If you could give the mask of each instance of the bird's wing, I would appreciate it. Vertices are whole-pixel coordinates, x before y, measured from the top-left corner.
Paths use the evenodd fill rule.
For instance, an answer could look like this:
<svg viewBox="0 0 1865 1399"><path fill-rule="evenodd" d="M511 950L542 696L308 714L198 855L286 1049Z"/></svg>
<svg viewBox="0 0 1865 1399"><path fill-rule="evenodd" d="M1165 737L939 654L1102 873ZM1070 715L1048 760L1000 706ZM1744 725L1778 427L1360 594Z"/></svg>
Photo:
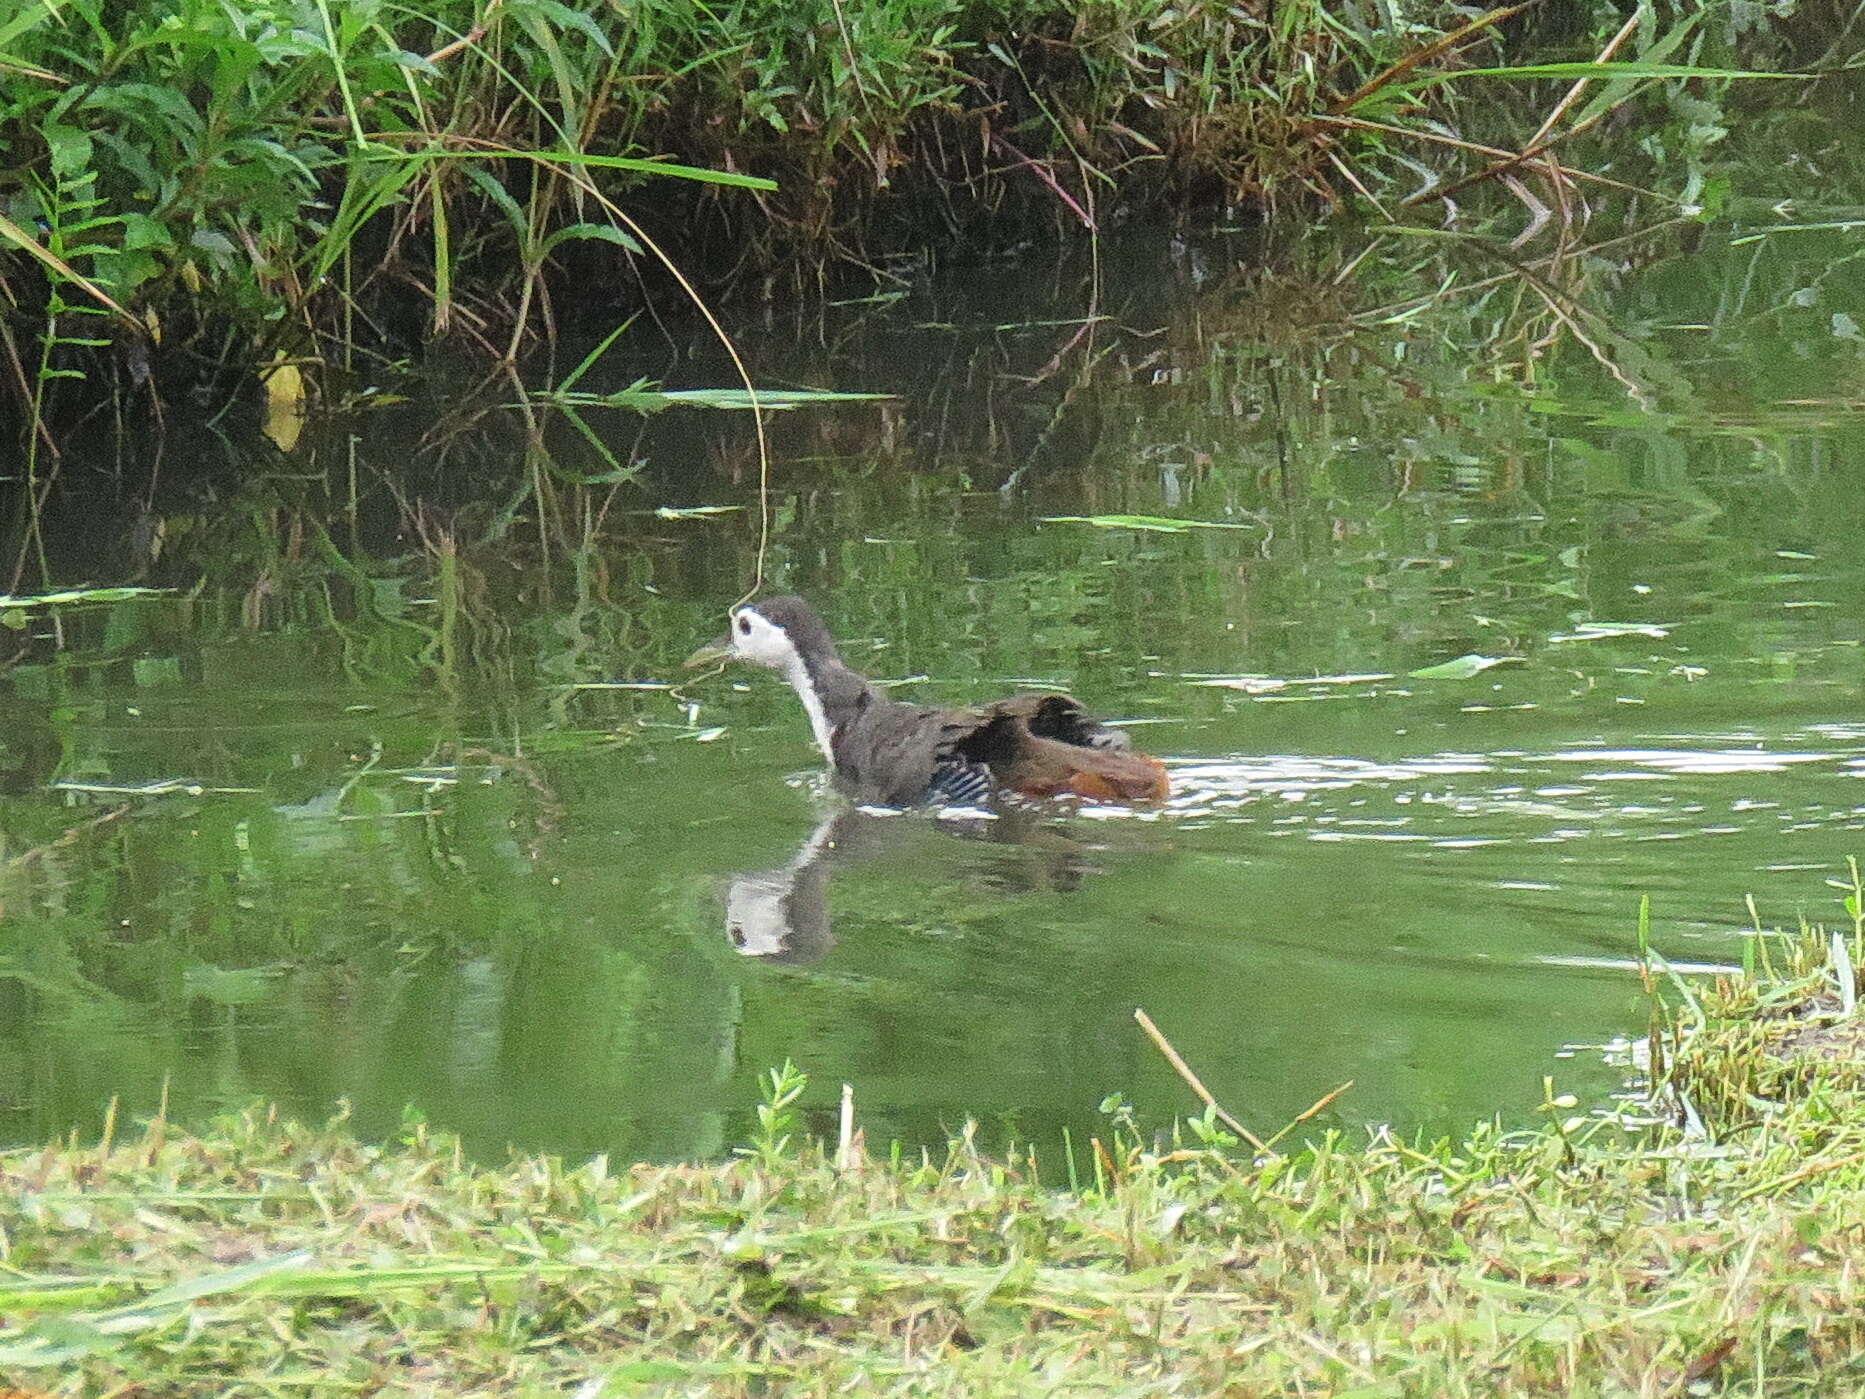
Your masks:
<svg viewBox="0 0 1865 1399"><path fill-rule="evenodd" d="M1079 701L1065 694L1046 693L1015 695L983 707L981 713L1022 721L1033 735L1074 746L1124 751L1131 747L1131 741L1124 731L1104 724L1088 715Z"/></svg>

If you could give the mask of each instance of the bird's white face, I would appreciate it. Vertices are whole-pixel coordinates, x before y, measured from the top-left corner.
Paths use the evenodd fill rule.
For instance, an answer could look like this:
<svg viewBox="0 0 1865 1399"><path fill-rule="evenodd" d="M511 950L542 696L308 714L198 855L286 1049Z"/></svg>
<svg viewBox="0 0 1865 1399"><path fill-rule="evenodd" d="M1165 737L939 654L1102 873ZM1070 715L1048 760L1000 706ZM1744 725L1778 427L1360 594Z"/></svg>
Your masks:
<svg viewBox="0 0 1865 1399"><path fill-rule="evenodd" d="M764 616L754 606L743 606L733 612L731 618L731 647L735 658L779 670L787 670L799 660L797 648L785 629Z"/></svg>
<svg viewBox="0 0 1865 1399"><path fill-rule="evenodd" d="M698 649L686 660L689 667L729 658L749 662L780 672L797 694L807 713L816 742L833 767L835 760L833 751L834 731L796 638L785 626L752 604L733 609L727 636ZM822 629L812 612L797 599L777 600L779 615L796 615L792 623L805 638ZM834 649L823 632L820 643L833 659Z"/></svg>

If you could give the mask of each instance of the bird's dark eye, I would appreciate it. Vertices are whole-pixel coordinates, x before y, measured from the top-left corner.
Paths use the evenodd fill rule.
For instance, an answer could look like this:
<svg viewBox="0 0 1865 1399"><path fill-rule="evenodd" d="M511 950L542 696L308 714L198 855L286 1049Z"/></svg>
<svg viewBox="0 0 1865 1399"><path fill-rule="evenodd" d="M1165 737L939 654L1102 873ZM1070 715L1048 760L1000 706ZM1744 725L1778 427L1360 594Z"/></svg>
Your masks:
<svg viewBox="0 0 1865 1399"><path fill-rule="evenodd" d="M749 635L751 631L751 624L748 617L741 615L737 620L737 629L741 635Z"/></svg>

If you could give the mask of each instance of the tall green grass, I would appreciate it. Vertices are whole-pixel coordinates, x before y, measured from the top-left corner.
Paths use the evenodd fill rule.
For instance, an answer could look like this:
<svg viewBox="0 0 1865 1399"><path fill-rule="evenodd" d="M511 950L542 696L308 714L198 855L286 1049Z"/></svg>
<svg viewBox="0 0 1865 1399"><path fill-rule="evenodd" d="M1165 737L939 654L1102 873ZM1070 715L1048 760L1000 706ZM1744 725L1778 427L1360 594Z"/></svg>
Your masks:
<svg viewBox="0 0 1865 1399"><path fill-rule="evenodd" d="M1564 219L1585 159L1560 144L1651 88L1667 93L1680 131L1677 199L1700 195L1734 43L1717 27L1723 1L1557 32L1529 27L1516 6L1475 17L1447 4L1346 8L1299 0L1253 5L964 0L644 0L621 9L602 0L254 0L33 0L0 29L0 296L0 389L40 426L109 395L172 402L175 387L250 385L255 366L295 361L348 364L362 346L400 355L431 334L452 334L508 361L553 326L566 300L601 309L632 299L642 261L809 270L972 230L1005 211L1092 232L1119 206L1276 207L1361 197L1382 210L1446 193L1461 179L1541 182Z"/></svg>

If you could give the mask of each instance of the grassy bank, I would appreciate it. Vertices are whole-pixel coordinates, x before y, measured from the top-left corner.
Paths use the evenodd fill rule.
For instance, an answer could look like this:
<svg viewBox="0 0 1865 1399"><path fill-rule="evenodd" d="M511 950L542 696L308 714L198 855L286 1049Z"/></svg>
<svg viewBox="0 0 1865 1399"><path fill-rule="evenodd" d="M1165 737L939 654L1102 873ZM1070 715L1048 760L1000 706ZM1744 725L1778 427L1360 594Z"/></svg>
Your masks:
<svg viewBox="0 0 1865 1399"><path fill-rule="evenodd" d="M41 421L115 393L127 402L249 382L257 365L350 362L360 346L396 357L430 334L451 334L499 358L515 354L566 307L626 307L661 261L718 271L864 264L945 241L1007 241L1036 227L1092 232L1122 209L1307 206L1359 199L1386 214L1411 204L1435 222L1469 182L1509 185L1541 228L1652 183L1658 209L1702 197L1727 120L1718 63L1839 62L1845 53L1791 54L1795 24L1739 25L1724 4L1622 18L1563 5L1502 8L1473 19L1463 7L1184 6L1141 0L1062 6L1043 0L878 0L612 6L601 0L425 0L421 5L74 0L30 5L0 25L0 215L0 385ZM1640 98L1649 122L1638 148L1569 156L1570 142ZM1597 58L1623 66L1586 75L1521 65Z"/></svg>
<svg viewBox="0 0 1865 1399"><path fill-rule="evenodd" d="M1194 1393L1374 1395L1851 1393L1865 1384L1865 1092L1856 1025L1835 998L1834 943L1807 933L1774 941L1763 976L1695 984L1678 1019L1654 1018L1665 1125L1637 1134L1552 1098L1545 1128L1428 1145L1324 1140L1289 1155L1248 1160L1206 1119L1168 1148L1113 1128L1067 1192L1041 1189L1025 1161L988 1161L962 1139L934 1162L794 1141L790 1083L775 1084L758 1140L727 1166L626 1167L537 1159L475 1167L444 1137L417 1127L388 1148L251 1111L192 1136L156 1124L139 1135L0 1156L7 1207L0 1236L0 1377L28 1391L70 1394L576 1393ZM1851 975L1856 929L1839 957Z"/></svg>

